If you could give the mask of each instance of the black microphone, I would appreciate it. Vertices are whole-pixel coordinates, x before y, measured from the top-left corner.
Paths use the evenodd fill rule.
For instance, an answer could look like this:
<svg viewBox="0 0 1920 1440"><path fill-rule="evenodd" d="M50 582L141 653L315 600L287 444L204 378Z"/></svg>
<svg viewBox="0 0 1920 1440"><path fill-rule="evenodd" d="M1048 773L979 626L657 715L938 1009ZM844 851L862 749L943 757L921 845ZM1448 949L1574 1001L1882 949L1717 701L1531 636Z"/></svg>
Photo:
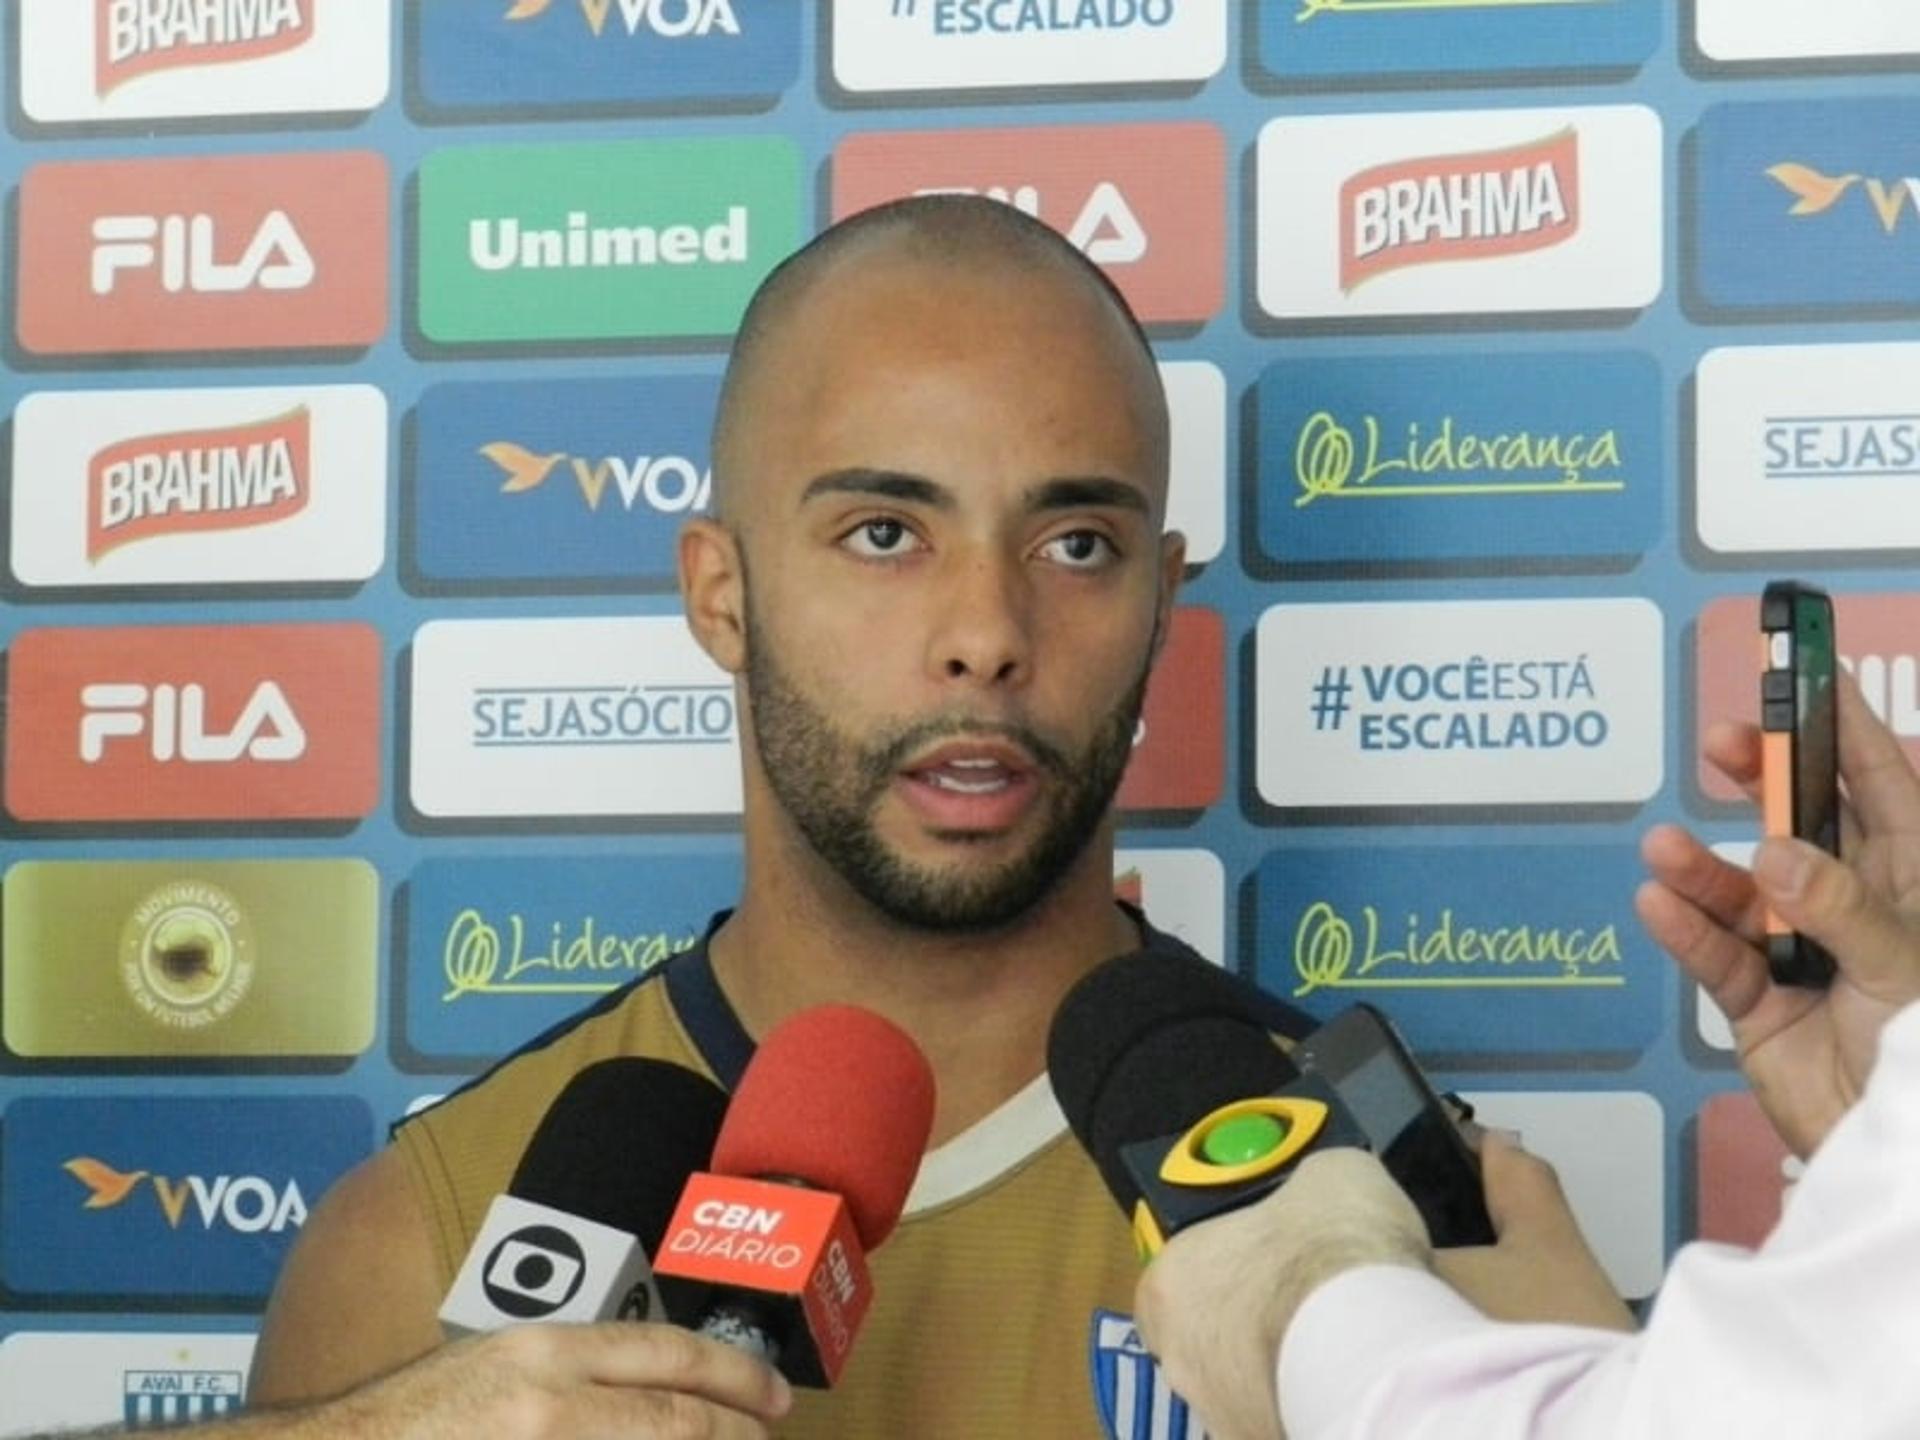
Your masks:
<svg viewBox="0 0 1920 1440"><path fill-rule="evenodd" d="M1291 1058L1274 1043L1275 1023L1298 1013L1199 958L1142 952L1109 961L1082 978L1063 1000L1049 1033L1049 1076L1069 1123L1132 1223L1142 1257L1149 1257L1179 1230L1261 1198L1279 1186L1308 1153L1325 1146L1349 1145L1374 1151L1417 1206L1437 1246L1492 1243L1475 1159L1454 1121L1384 1017L1370 1006L1355 1006L1299 1041Z"/></svg>
<svg viewBox="0 0 1920 1440"><path fill-rule="evenodd" d="M542 1119L505 1193L495 1197L438 1315L449 1338L524 1323L666 1318L647 1258L664 1234L687 1176L707 1165L726 1110L726 1095L714 1082L670 1062L632 1057L603 1060L580 1071L568 1082Z"/></svg>

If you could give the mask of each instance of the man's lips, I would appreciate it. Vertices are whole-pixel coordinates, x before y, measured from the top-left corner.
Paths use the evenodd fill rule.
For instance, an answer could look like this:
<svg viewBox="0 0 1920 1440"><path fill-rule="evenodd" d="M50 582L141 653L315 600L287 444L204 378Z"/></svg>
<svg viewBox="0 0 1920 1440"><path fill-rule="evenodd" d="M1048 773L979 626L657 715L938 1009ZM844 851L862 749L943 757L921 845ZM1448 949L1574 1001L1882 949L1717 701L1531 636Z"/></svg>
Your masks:
<svg viewBox="0 0 1920 1440"><path fill-rule="evenodd" d="M1037 790L1036 765L1017 746L977 742L949 742L914 758L901 771L908 803L936 828L951 830L998 830L1013 824Z"/></svg>

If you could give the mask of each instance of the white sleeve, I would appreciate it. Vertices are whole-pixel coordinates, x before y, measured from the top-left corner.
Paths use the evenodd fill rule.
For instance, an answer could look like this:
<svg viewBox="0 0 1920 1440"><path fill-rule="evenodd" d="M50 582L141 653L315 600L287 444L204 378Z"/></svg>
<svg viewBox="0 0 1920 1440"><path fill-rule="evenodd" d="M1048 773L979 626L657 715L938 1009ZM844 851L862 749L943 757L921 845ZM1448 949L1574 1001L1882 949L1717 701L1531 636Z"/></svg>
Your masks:
<svg viewBox="0 0 1920 1440"><path fill-rule="evenodd" d="M1342 1274L1309 1297L1286 1334L1278 1359L1278 1394L1289 1440L1678 1440L1725 1434L1748 1440L1874 1440L1920 1436L1920 1367L1913 1362L1914 1337L1920 1334L1920 1006L1889 1024L1867 1094L1817 1152L1777 1228L1757 1253L1709 1244L1690 1244L1675 1257L1645 1330L1637 1336L1559 1326L1501 1324L1485 1318L1431 1274L1374 1266Z"/></svg>

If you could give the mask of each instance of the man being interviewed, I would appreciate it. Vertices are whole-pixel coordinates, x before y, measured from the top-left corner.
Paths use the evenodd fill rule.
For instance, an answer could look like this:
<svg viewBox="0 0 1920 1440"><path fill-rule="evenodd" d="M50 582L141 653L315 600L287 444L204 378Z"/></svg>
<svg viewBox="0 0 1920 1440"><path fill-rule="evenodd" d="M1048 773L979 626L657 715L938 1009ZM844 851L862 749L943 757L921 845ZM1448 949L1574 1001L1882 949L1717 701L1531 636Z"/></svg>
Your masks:
<svg viewBox="0 0 1920 1440"><path fill-rule="evenodd" d="M1183 569L1183 539L1165 531L1169 418L1150 348L1117 291L1058 234L994 201L936 196L870 210L828 231L777 269L752 301L733 350L716 425L714 515L688 523L680 543L681 592L693 634L734 681L742 715L744 888L703 945L537 1041L456 1096L399 1127L395 1144L347 1177L316 1211L280 1278L261 1338L252 1394L267 1403L334 1393L439 1344L435 1312L490 1197L503 1187L544 1108L575 1070L609 1054L649 1054L734 1081L757 1037L805 1006L849 1000L888 1016L913 1036L933 1063L939 1092L933 1139L903 1225L874 1259L875 1306L839 1388L799 1394L785 1436L1085 1437L1101 1433L1088 1362L1099 1309L1125 1311L1138 1273L1128 1229L1062 1122L1044 1075L1047 1027L1062 993L1100 960L1147 945L1177 945L1113 900L1114 799Z"/></svg>

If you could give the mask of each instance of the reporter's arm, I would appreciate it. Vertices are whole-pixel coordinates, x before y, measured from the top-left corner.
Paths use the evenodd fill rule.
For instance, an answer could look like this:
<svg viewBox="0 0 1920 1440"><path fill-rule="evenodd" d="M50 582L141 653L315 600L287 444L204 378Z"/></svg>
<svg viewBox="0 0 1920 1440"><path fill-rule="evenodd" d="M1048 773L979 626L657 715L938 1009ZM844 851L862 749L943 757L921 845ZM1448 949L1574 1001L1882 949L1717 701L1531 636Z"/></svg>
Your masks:
<svg viewBox="0 0 1920 1440"><path fill-rule="evenodd" d="M593 1325L525 1326L467 1338L331 1402L247 1413L234 1419L166 1431L178 1440L546 1440L766 1440L766 1424L784 1415L791 1400L788 1386L773 1370L745 1354L669 1326L616 1322Z"/></svg>

